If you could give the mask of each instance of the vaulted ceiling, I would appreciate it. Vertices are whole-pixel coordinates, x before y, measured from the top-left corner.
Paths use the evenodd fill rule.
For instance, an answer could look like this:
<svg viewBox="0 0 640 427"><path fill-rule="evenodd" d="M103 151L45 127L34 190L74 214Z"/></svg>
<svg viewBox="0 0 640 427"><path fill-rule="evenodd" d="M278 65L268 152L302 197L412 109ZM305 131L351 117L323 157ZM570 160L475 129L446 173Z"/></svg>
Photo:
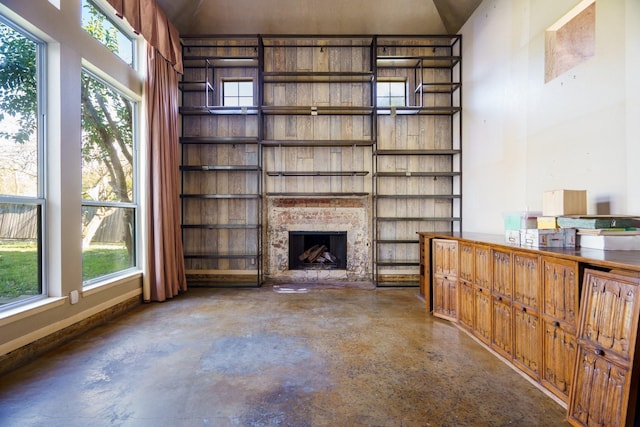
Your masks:
<svg viewBox="0 0 640 427"><path fill-rule="evenodd" d="M391 34L400 35L423 34L456 34L482 0L156 0L182 35L209 34L310 34L318 35L343 34Z"/></svg>

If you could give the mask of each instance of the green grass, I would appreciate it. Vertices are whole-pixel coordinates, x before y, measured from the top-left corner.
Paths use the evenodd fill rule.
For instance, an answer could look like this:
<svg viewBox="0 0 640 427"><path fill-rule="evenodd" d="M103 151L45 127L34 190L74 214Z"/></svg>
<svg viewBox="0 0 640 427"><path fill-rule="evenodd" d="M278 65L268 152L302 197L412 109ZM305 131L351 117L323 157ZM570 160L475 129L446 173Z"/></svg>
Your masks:
<svg viewBox="0 0 640 427"><path fill-rule="evenodd" d="M24 242L0 241L0 305L22 298L41 294L38 285L38 263L37 250L35 242ZM131 267L126 247L122 245L94 245L83 251L83 281L96 278Z"/></svg>

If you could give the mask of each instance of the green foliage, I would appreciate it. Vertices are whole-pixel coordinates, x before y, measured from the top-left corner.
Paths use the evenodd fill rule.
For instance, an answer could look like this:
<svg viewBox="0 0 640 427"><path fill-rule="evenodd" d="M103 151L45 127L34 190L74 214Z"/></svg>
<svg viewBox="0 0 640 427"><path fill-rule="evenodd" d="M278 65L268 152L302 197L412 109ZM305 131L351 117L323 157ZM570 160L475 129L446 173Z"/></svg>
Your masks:
<svg viewBox="0 0 640 427"><path fill-rule="evenodd" d="M36 130L38 93L36 67L37 59L37 47L36 43L0 21L0 122L7 115L13 116L18 120L19 128L13 132L7 129L0 129L0 137L15 141L19 143L24 143L30 139Z"/></svg>

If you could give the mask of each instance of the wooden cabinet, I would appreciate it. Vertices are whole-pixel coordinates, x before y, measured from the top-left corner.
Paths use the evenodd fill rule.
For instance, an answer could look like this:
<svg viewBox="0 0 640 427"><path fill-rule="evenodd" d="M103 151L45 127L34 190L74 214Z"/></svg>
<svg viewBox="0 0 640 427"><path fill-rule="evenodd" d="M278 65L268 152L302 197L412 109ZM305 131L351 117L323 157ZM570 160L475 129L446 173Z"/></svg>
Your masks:
<svg viewBox="0 0 640 427"><path fill-rule="evenodd" d="M539 308L541 295L540 264L538 255L521 252L513 252L513 298L512 311L513 331L513 363L534 379L539 379L542 356L542 339Z"/></svg>
<svg viewBox="0 0 640 427"><path fill-rule="evenodd" d="M491 344L492 330L492 311L491 288L491 250L488 246L474 245L474 256L473 260L474 266L474 278L473 282L474 302L474 327L473 332L476 337L487 344Z"/></svg>
<svg viewBox="0 0 640 427"><path fill-rule="evenodd" d="M433 314L438 317L444 318L450 320L457 320L457 312L458 300L457 296L458 266L458 243L454 241L435 239L433 241L433 272L434 276L433 287Z"/></svg>
<svg viewBox="0 0 640 427"><path fill-rule="evenodd" d="M491 344L493 349L507 358L511 358L512 352L511 300L512 296L512 263L511 252L507 251L492 249L492 298L491 302L492 306L492 337Z"/></svg>
<svg viewBox="0 0 640 427"><path fill-rule="evenodd" d="M573 378L573 366L575 361L579 284L579 267L578 262L544 256L540 259L542 263L543 315L543 354L544 354L541 380L544 386L565 402L568 401L568 396Z"/></svg>
<svg viewBox="0 0 640 427"><path fill-rule="evenodd" d="M640 275L631 276L585 269L583 284L582 304L577 342L578 346L574 380L568 411L568 418L571 424L578 426L632 426L634 422L638 385L638 363L634 363L637 340L640 303L639 298Z"/></svg>

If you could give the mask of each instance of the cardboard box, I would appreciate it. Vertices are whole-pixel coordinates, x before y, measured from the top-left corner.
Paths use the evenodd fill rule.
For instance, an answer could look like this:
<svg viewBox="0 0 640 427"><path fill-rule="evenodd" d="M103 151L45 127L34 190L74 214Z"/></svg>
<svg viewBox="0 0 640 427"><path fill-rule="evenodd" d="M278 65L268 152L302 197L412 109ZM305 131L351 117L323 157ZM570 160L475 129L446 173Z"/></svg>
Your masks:
<svg viewBox="0 0 640 427"><path fill-rule="evenodd" d="M520 229L537 228L537 218L542 213L538 212L533 212L521 211L519 212L507 212L503 213L504 222L504 226L505 230L514 231L519 231Z"/></svg>
<svg viewBox="0 0 640 427"><path fill-rule="evenodd" d="M555 190L543 192L543 203L542 216L548 217L552 216L575 215L586 215L587 211L586 190Z"/></svg>
<svg viewBox="0 0 640 427"><path fill-rule="evenodd" d="M576 229L524 229L520 231L520 242L521 246L540 247L540 248L549 247L576 247Z"/></svg>
<svg viewBox="0 0 640 427"><path fill-rule="evenodd" d="M509 244L520 245L520 230L506 230L505 233L505 242Z"/></svg>
<svg viewBox="0 0 640 427"><path fill-rule="evenodd" d="M537 228L540 229L554 229L559 228L558 223L558 217L552 216L541 216L537 218Z"/></svg>
<svg viewBox="0 0 640 427"><path fill-rule="evenodd" d="M579 247L606 250L640 250L640 235L627 235L623 236L605 235L579 235Z"/></svg>

